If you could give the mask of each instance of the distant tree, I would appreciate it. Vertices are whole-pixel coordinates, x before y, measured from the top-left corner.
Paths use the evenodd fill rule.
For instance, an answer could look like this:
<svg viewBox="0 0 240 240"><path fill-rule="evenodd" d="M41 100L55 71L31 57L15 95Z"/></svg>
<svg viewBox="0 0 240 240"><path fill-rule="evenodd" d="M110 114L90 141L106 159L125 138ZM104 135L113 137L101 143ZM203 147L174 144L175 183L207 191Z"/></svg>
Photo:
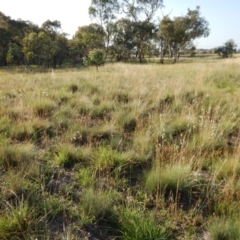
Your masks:
<svg viewBox="0 0 240 240"><path fill-rule="evenodd" d="M98 71L98 67L104 64L105 62L105 54L103 50L99 49L93 49L95 50L91 50L85 58L84 56L84 64L87 66L96 66L97 71Z"/></svg>
<svg viewBox="0 0 240 240"><path fill-rule="evenodd" d="M53 62L53 66L55 64L56 67L56 63L57 64L61 67L64 60L67 59L68 49L68 39L66 38L66 34L64 33L60 33L62 34L58 34L55 40L55 41L57 45L57 51L55 57L55 62Z"/></svg>
<svg viewBox="0 0 240 240"><path fill-rule="evenodd" d="M169 55L174 57L174 63L177 59L181 50L192 47L193 46L192 41L197 38L202 37L207 37L210 31L208 27L208 23L204 18L200 16L200 8L199 6L194 10L188 9L186 16L176 17L173 20L168 17L164 17L160 24L159 31L160 31L160 35L163 40L168 47L169 51Z"/></svg>
<svg viewBox="0 0 240 240"><path fill-rule="evenodd" d="M57 64L60 66L65 58L67 58L67 52L68 50L66 34L61 32L61 23L58 21L52 21L48 20L43 23L41 29L37 32L33 32L27 33L22 41L23 52L28 63L38 64L40 66L51 67L56 68Z"/></svg>
<svg viewBox="0 0 240 240"><path fill-rule="evenodd" d="M228 57L228 53L226 47L225 46L221 46L216 48L215 47L214 53L218 54L218 55L223 57L224 58Z"/></svg>
<svg viewBox="0 0 240 240"><path fill-rule="evenodd" d="M15 20L10 18L11 17L4 15L1 11L0 14L0 65L5 65L8 63L14 63L19 64L19 63L24 61L23 58L24 55L20 52L23 47L23 40L25 37L31 33L35 33L37 34L40 30L38 26L29 21L25 21L20 19Z"/></svg>
<svg viewBox="0 0 240 240"><path fill-rule="evenodd" d="M233 41L235 40L231 39L226 42L225 43L223 46L218 47L215 49L215 53L219 54L218 55L223 57L224 58L232 57L233 53L237 51L237 44Z"/></svg>
<svg viewBox="0 0 240 240"><path fill-rule="evenodd" d="M61 22L56 20L54 21L46 20L42 25L42 29L46 36L46 44L48 40L48 46L44 46L46 50L48 47L48 52L46 60L48 66L50 66L51 65L55 69L58 63L60 67L61 66L64 59L66 58L67 54L67 41L66 34L61 32ZM44 43L43 40L42 43Z"/></svg>
<svg viewBox="0 0 240 240"><path fill-rule="evenodd" d="M39 47L38 34L34 32L32 32L25 36L22 43L23 47L23 52L27 61L28 64L33 63L39 63L38 59L38 55L40 50Z"/></svg>
<svg viewBox="0 0 240 240"><path fill-rule="evenodd" d="M10 33L4 28L0 28L0 66L3 66L7 64L6 59L8 49L8 45L11 39Z"/></svg>
<svg viewBox="0 0 240 240"><path fill-rule="evenodd" d="M54 35L57 35L61 29L61 22L57 20L52 21L48 20L44 22L41 27L47 32Z"/></svg>
<svg viewBox="0 0 240 240"><path fill-rule="evenodd" d="M105 33L103 28L101 25L95 23L85 26L79 27L73 38L74 40L78 42L79 46L81 46L81 49L83 56L86 56L88 52L94 49L105 49L104 41Z"/></svg>
<svg viewBox="0 0 240 240"><path fill-rule="evenodd" d="M133 30L131 26L131 20L123 18L115 22L113 28L113 34L112 47L115 57L117 61L124 60L126 61L129 60L130 56L131 50L133 50L135 46L135 43L133 39Z"/></svg>
<svg viewBox="0 0 240 240"><path fill-rule="evenodd" d="M233 53L237 51L237 44L233 41L235 40L231 39L227 41L224 45L226 47L229 57L232 57Z"/></svg>
<svg viewBox="0 0 240 240"><path fill-rule="evenodd" d="M136 51L136 55L139 59L139 63L143 62L144 54L144 49L145 49L149 48L147 46L150 42L154 36L156 32L154 22L154 18L156 11L163 7L162 0L122 0L122 11L126 14L126 18L131 21L130 22L131 27L132 31L132 38L135 45Z"/></svg>
<svg viewBox="0 0 240 240"><path fill-rule="evenodd" d="M82 60L84 56L84 52L83 48L84 48L80 42L76 39L69 39L67 43L68 53L68 61L74 66L78 63L82 63Z"/></svg>
<svg viewBox="0 0 240 240"><path fill-rule="evenodd" d="M97 20L98 24L101 24L99 25L104 26L104 24L111 22L115 19L116 19L116 14L119 10L119 4L118 0L91 0L91 5L89 8L89 15L93 18Z"/></svg>
<svg viewBox="0 0 240 240"><path fill-rule="evenodd" d="M126 14L128 18L135 22L144 21L149 22L153 21L156 11L163 7L163 1L161 0L137 0L139 1L133 0L122 0L121 3L122 1L121 7L122 5L122 11Z"/></svg>
<svg viewBox="0 0 240 240"><path fill-rule="evenodd" d="M8 46L8 50L6 59L8 63L13 63L19 65L23 60L23 55L24 57L22 50L22 46L17 45L19 44L14 43L10 43Z"/></svg>
<svg viewBox="0 0 240 240"><path fill-rule="evenodd" d="M120 6L118 0L91 0L91 5L89 8L89 14L91 18L97 21L97 22L102 28L105 34L104 33L104 38L105 56L107 59L108 51L109 47L111 43L112 34L113 34L112 30L112 26L117 14L118 14Z"/></svg>

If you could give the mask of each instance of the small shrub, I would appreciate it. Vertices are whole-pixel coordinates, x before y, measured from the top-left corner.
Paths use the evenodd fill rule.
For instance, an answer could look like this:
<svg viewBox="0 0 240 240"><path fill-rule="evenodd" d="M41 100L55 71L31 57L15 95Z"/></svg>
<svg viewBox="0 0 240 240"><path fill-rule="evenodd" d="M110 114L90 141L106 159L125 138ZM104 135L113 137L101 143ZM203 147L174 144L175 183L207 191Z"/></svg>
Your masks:
<svg viewBox="0 0 240 240"><path fill-rule="evenodd" d="M103 51L99 49L95 49L91 51L90 51L87 56L87 57L84 58L84 64L87 66L96 66L97 72L99 67L99 66L103 65L105 62L105 55L104 51Z"/></svg>

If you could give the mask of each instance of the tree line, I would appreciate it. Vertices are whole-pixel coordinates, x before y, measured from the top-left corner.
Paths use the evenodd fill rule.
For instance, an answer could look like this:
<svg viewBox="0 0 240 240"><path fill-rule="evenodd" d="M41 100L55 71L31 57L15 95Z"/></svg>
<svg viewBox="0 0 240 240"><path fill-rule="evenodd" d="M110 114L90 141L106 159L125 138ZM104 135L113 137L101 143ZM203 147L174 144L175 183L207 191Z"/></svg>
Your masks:
<svg viewBox="0 0 240 240"><path fill-rule="evenodd" d="M160 62L164 63L164 57L171 57L175 63L183 50L195 49L193 42L196 38L207 37L210 33L208 20L201 16L199 5L194 10L188 9L186 15L171 18L170 16L161 14L160 11L163 7L163 0L92 0L89 9L89 15L95 22L85 26L79 27L74 35L71 39L67 39L67 34L62 32L60 21L53 21L47 20L40 27L29 21L18 20L14 20L0 12L0 65L14 64L18 65L23 64L35 64L39 66L50 67L54 67L61 66L63 62L68 62L74 65L83 62L83 58L87 56L89 52L95 49L99 49L103 51L105 60L112 61L128 61L132 58L141 63L148 57L158 57Z"/></svg>

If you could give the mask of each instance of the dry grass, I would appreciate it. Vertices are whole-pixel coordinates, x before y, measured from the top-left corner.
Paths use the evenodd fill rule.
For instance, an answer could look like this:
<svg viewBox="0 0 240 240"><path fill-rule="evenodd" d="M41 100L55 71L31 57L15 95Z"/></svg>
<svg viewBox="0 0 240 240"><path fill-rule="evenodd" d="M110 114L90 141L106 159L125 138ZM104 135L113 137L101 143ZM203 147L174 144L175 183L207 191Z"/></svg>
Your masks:
<svg viewBox="0 0 240 240"><path fill-rule="evenodd" d="M97 72L92 68L84 69L57 70L53 73L25 73L18 70L0 70L0 163L1 181L0 214L4 217L6 202L15 211L23 202L31 208L34 224L29 223L27 228L22 227L14 233L8 231L0 220L0 229L4 229L3 238L24 236L27 240L33 236L37 237L44 225L44 236L64 236L74 223L79 228L69 235L79 238L88 232L109 239L116 237L123 239L131 232L122 232L134 212L134 219L141 223L139 209L143 209L144 214L156 222L152 230L152 235L158 234L156 226L161 223L166 237L188 236L192 239L202 239L198 234L209 229L214 239L220 239L216 225L211 217L215 214L215 220L226 226L239 210L240 169L239 165L240 149L240 106L240 57L232 59L197 59L188 63L185 59L174 65L145 64L145 65L119 63L106 65ZM111 214L110 218L97 212L101 206L94 198L95 193L106 198L112 205L106 208ZM150 232L142 226L141 236L151 236ZM112 196L117 194L118 198L115 202L110 201ZM9 221L17 222L14 214ZM164 216L166 224L162 223L161 216ZM61 200L57 204L52 198ZM14 174L19 181L13 181ZM123 209L130 214L122 214ZM26 163L29 165L25 174ZM229 201L234 203L227 207ZM84 202L84 209L80 207Z"/></svg>

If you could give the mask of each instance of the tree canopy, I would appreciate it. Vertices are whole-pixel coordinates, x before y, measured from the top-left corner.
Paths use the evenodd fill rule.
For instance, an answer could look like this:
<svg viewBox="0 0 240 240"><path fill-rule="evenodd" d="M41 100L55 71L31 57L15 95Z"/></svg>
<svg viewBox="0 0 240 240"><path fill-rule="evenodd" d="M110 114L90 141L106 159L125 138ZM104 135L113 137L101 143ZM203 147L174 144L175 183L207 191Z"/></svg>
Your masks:
<svg viewBox="0 0 240 240"><path fill-rule="evenodd" d="M80 26L72 38L68 38L61 28L61 22L57 20L54 21L46 20L40 27L29 21L25 21L20 19L14 20L0 12L0 66L11 64L36 64L42 67L54 67L61 66L64 61L68 61L74 65L78 63L83 63L83 57L89 56L89 52L99 49L103 51L105 60L109 59L118 61L122 60L126 61L134 59L140 62L144 62L147 56L160 56L161 62L166 53L176 61L182 50L194 48L193 41L197 38L208 36L210 32L208 23L200 13L200 6L192 10L188 9L186 16L177 16L172 18L165 16L159 21L160 11L164 6L162 0L91 0L91 4L89 7L89 14L94 22L86 26ZM229 41L224 47L228 50L230 56L234 51L235 45Z"/></svg>
<svg viewBox="0 0 240 240"><path fill-rule="evenodd" d="M224 57L222 58L232 57L234 52L237 52L237 45L234 41L233 39L228 39L230 40L226 41L224 45L216 48L215 51L218 55Z"/></svg>
<svg viewBox="0 0 240 240"><path fill-rule="evenodd" d="M204 18L200 16L200 9L199 5L195 10L188 9L187 15L179 17L175 17L173 20L168 17L164 17L160 24L159 28L161 39L165 42L165 46L168 46L169 54L174 57L174 62L176 62L177 56L181 50L188 47L192 47L193 42L196 38L205 37L209 35L210 31L208 27L208 23Z"/></svg>

